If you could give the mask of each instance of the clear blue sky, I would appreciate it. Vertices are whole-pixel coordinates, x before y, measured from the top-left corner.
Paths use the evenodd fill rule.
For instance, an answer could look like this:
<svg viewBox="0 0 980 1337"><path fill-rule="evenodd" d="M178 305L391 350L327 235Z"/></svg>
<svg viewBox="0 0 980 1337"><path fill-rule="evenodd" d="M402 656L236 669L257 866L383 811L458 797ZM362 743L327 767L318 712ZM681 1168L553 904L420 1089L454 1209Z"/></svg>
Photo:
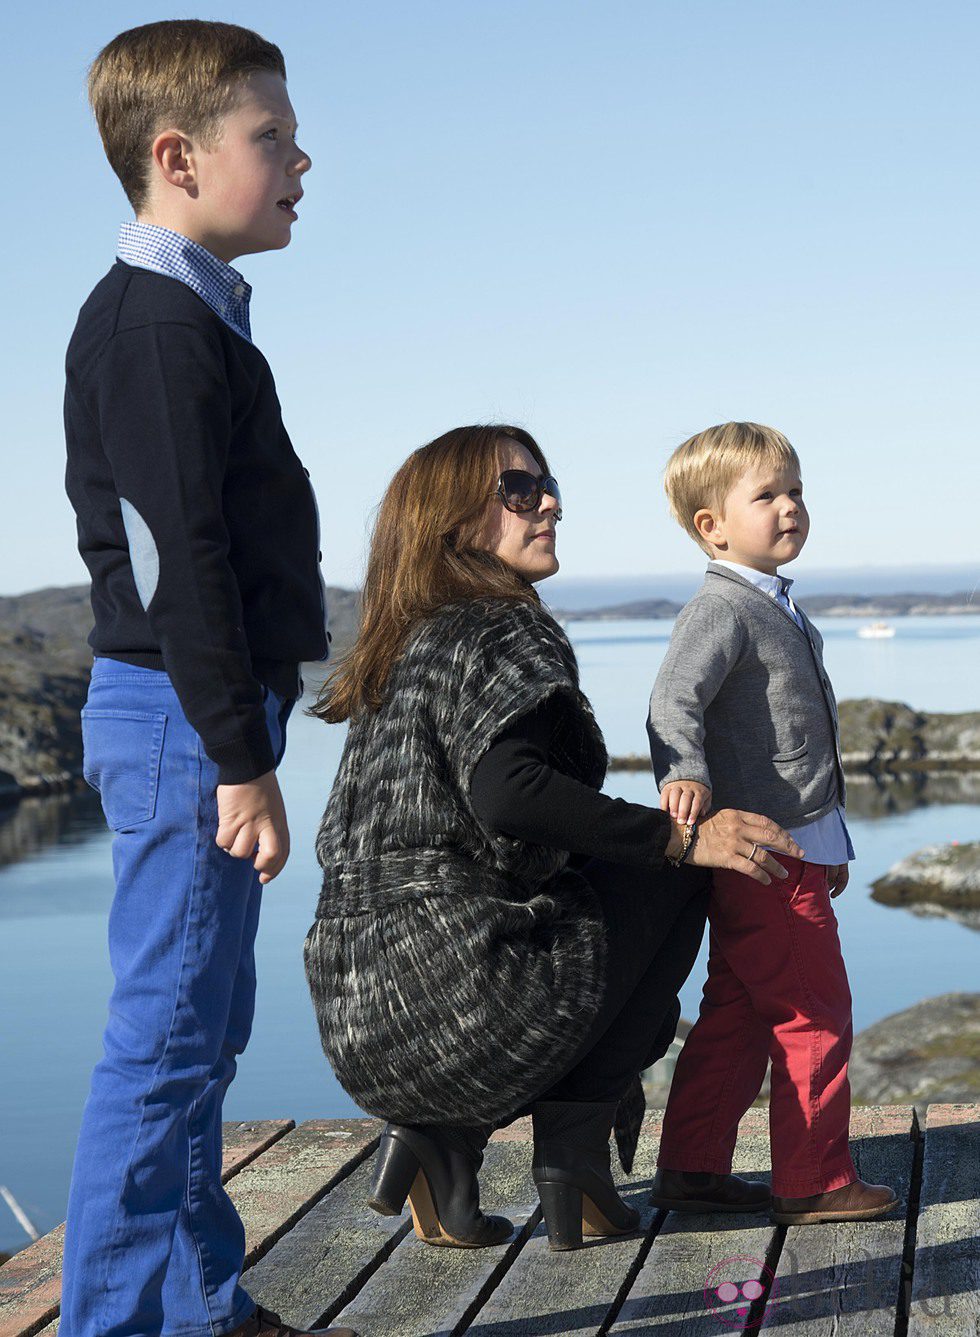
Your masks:
<svg viewBox="0 0 980 1337"><path fill-rule="evenodd" d="M117 30L160 17L207 16L251 25L283 46L302 137L315 162L290 250L239 262L254 287L253 333L274 367L293 444L313 474L322 509L326 578L353 584L361 571L369 515L393 470L411 448L459 422L501 418L526 425L547 449L567 499L559 553L565 575L690 571L701 557L666 515L658 476L671 447L694 430L731 417L774 423L798 445L815 525L801 568L976 562L978 466L977 78L980 14L975 5L781 0L432 0L179 6L140 3L40 4L16 5L7 16L8 155L3 228L4 455L0 593L84 579L63 487L62 356L79 304L110 263L126 202L104 159L83 95L86 63Z"/></svg>

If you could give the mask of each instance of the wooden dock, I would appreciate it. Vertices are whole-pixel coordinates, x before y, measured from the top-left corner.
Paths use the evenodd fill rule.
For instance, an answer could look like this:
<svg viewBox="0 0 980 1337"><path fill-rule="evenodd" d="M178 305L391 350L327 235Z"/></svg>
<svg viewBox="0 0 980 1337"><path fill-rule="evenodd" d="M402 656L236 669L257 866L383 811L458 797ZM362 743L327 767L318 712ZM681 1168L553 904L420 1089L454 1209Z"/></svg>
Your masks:
<svg viewBox="0 0 980 1337"><path fill-rule="evenodd" d="M903 1202L891 1216L875 1222L799 1228L773 1226L765 1215L676 1216L646 1204L654 1169L661 1111L648 1113L633 1175L623 1181L624 1196L643 1211L636 1235L592 1243L578 1252L550 1253L529 1171L531 1130L525 1120L493 1136L481 1177L483 1205L515 1220L512 1240L494 1248L472 1251L431 1248L414 1238L410 1216L382 1219L364 1207L380 1125L375 1120L283 1121L225 1125L225 1179L248 1232L245 1285L254 1297L300 1328L345 1323L365 1337L559 1337L563 1334L657 1334L663 1337L706 1337L776 1328L789 1337L977 1337L980 1332L980 1105L932 1105L922 1126L910 1107L867 1107L853 1111L852 1147L861 1177L899 1187ZM32 1337L57 1331L62 1226L0 1267L0 1337ZM743 1121L735 1169L765 1178L768 1159L765 1109L752 1109Z"/></svg>

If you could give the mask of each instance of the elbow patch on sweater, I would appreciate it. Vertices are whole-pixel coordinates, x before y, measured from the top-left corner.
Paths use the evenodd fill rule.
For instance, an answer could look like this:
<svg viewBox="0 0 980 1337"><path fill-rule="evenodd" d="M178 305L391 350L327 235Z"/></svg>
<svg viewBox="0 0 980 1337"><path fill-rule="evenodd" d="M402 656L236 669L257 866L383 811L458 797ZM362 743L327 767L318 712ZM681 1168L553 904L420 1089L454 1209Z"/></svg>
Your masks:
<svg viewBox="0 0 980 1337"><path fill-rule="evenodd" d="M159 578L159 552L150 528L133 504L120 496L120 508L127 539L135 585L144 611L148 609L156 590Z"/></svg>

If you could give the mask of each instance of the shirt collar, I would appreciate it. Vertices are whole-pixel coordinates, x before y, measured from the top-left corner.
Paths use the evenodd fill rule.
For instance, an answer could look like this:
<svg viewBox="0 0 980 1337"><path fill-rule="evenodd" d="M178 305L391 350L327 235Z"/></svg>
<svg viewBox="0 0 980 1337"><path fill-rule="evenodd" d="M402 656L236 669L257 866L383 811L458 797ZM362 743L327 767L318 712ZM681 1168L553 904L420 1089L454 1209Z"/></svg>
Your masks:
<svg viewBox="0 0 980 1337"><path fill-rule="evenodd" d="M780 596L788 598L788 592L793 583L793 579L778 575L770 575L731 561L719 559L714 559L716 565L724 566L734 571L771 597L777 600Z"/></svg>
<svg viewBox="0 0 980 1337"><path fill-rule="evenodd" d="M177 232L155 225L132 221L122 224L116 254L119 259L132 266L153 271L181 281L194 291L237 333L251 342L249 306L252 289L239 272L198 243Z"/></svg>

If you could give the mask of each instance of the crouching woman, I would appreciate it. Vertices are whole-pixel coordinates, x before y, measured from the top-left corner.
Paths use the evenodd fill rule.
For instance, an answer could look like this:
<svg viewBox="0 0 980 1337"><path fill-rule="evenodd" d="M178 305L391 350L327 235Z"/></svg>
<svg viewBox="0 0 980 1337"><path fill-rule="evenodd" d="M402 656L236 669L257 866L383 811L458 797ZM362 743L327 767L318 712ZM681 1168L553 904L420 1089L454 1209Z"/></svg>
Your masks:
<svg viewBox="0 0 980 1337"><path fill-rule="evenodd" d="M619 1198L610 1173L609 1138L615 1121L621 1159L629 1169L643 1105L636 1076L668 1047L678 1018L676 993L693 965L703 931L707 897L706 866L754 868L761 883L777 874L771 854L749 865L754 846L797 851L791 839L765 819L728 810L703 821L696 840L661 811L601 795L607 756L565 633L540 603L533 584L554 573L560 494L539 446L520 428L492 426L455 429L414 453L396 474L383 500L372 539L358 641L326 683L314 712L327 722L351 721L346 746L316 843L324 883L305 951L307 972L324 1049L341 1084L363 1110L386 1119L370 1202L377 1211L398 1214L409 1196L417 1233L429 1243L476 1247L506 1239L511 1223L480 1211L477 1176L489 1131L530 1110L534 1129L533 1170L553 1248L577 1247L583 1233L616 1234L635 1228L638 1215Z"/></svg>

